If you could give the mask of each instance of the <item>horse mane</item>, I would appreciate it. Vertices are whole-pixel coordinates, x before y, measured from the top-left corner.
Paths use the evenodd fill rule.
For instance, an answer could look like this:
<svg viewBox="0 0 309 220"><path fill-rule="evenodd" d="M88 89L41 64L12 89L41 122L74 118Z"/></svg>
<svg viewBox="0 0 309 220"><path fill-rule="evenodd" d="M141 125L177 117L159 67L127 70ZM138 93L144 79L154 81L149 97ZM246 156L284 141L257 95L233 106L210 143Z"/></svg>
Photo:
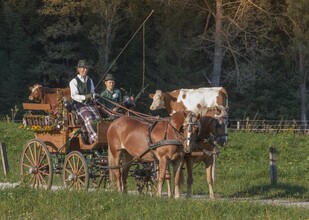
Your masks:
<svg viewBox="0 0 309 220"><path fill-rule="evenodd" d="M184 116L184 112L182 111L180 111L175 113L170 117L171 121L171 124L179 131L182 126L184 122L185 117Z"/></svg>

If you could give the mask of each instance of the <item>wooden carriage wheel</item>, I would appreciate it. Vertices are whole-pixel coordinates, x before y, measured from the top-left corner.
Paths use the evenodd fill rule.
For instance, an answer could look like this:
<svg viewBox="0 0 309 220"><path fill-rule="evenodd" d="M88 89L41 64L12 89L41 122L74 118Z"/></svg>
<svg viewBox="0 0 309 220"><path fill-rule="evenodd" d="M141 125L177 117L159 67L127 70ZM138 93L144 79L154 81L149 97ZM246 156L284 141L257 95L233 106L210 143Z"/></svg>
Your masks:
<svg viewBox="0 0 309 220"><path fill-rule="evenodd" d="M69 153L69 154L66 158L64 163L63 172L63 181L65 188L70 189L86 189L86 191L89 187L89 172L87 163L85 158L82 153L81 153L77 151L73 151Z"/></svg>
<svg viewBox="0 0 309 220"><path fill-rule="evenodd" d="M53 170L51 158L50 154L46 145L44 142L38 139L31 139L26 145L22 153L20 162L21 180L22 182L35 188L50 189L52 184L53 176Z"/></svg>
<svg viewBox="0 0 309 220"><path fill-rule="evenodd" d="M157 191L157 177L158 173L156 165L152 162L150 163L146 163L136 164L135 173L135 179L137 190L140 194L144 194L155 195Z"/></svg>

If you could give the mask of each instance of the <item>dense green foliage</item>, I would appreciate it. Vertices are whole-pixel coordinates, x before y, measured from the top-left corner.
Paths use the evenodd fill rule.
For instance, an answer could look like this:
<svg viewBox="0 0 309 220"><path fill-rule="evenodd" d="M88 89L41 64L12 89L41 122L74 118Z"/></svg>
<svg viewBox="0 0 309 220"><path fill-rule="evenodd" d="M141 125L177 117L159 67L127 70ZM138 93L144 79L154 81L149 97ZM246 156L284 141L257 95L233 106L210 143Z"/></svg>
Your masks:
<svg viewBox="0 0 309 220"><path fill-rule="evenodd" d="M221 0L191 0L187 1L173 0L132 0L128 1L84 0L6 0L0 2L0 65L0 117L11 116L11 110L16 104L19 109L22 102L27 101L28 87L36 82L51 87L66 87L74 75L77 60L87 58L93 66L90 75L98 84L97 91L103 88L99 81L107 70L115 74L118 86L135 95L145 86L149 84L140 101L149 106L148 94L158 89L168 91L178 88L193 88L209 86L213 76L214 51L216 5ZM220 85L226 88L229 94L231 118L253 117L258 111L263 119L306 119L302 115L307 113L307 93L306 89L308 68L309 23L308 0L278 0L274 1L264 0L251 1L229 0L222 5L222 23L221 38L222 60L220 78ZM139 31L133 35L153 9L154 12Z"/></svg>
<svg viewBox="0 0 309 220"><path fill-rule="evenodd" d="M308 209L269 205L259 203L258 199L264 199L298 201L308 201L309 195L308 182L309 178L308 169L308 148L309 136L290 133L268 134L261 134L241 132L230 132L230 140L227 148L222 148L218 159L217 170L217 179L215 185L215 194L218 199L213 201L207 200L189 199L171 200L164 198L160 199L155 197L136 195L123 195L116 192L107 192L103 190L86 192L60 190L56 191L38 191L20 186L14 189L1 190L0 197L0 217L6 219L134 219L189 219L303 219L308 219L309 213ZM18 128L19 124L5 123L0 123L0 141L6 144L10 168L8 177L3 175L1 165L0 182L15 182L19 180L19 161L22 150L28 140L33 139L33 133ZM203 198L208 196L208 188L205 177L203 164L194 167L194 177L193 194ZM270 184L269 169L269 147L272 143L277 148L278 180L277 186ZM60 176L56 175L54 185L61 185ZM135 189L131 181L131 190ZM187 191L183 185L182 192Z"/></svg>

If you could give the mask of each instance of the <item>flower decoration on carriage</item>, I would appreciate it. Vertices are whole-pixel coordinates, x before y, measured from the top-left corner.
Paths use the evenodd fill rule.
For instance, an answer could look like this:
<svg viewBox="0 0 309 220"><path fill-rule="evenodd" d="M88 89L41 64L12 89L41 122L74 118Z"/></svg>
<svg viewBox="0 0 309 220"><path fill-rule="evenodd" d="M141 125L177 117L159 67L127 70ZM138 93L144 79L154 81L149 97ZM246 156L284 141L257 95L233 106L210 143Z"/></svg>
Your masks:
<svg viewBox="0 0 309 220"><path fill-rule="evenodd" d="M26 115L25 113L23 120L23 124L19 126L20 129L24 129L29 131L38 132L49 132L55 130L57 127L57 122L56 117L55 119L53 115L35 115L27 113Z"/></svg>

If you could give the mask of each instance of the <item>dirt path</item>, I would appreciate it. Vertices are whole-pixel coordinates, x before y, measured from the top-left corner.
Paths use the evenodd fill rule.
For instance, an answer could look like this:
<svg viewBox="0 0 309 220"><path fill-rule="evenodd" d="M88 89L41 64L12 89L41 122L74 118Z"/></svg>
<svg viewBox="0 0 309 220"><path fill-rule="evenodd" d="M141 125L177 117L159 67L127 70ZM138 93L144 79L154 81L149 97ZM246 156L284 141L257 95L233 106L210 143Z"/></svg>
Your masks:
<svg viewBox="0 0 309 220"><path fill-rule="evenodd" d="M233 198L235 199L227 198L222 198L218 199L215 200L219 200L226 201L234 202L232 201L243 202L260 203L264 204L275 205L291 207L299 207L304 208L309 210L309 202L295 201L281 200L277 199L273 200L269 199L263 200L256 199L240 198ZM19 182L11 183L8 182L4 183L0 183L0 187L1 191L3 189L14 188L20 185L20 183ZM203 200L207 200L209 199L204 196L206 195L193 195L192 199ZM61 190L62 188L63 187L56 186L52 186L52 190ZM132 192L132 194L137 194L136 192ZM185 198L185 194L181 197Z"/></svg>

